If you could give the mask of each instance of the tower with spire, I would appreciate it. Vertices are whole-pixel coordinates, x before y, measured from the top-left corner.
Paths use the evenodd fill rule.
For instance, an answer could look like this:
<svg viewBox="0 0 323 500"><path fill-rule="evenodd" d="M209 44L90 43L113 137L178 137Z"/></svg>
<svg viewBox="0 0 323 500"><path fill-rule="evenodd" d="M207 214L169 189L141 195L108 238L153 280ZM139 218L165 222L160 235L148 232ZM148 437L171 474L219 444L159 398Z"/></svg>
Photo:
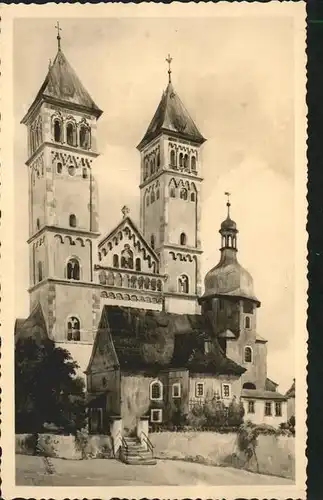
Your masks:
<svg viewBox="0 0 323 500"><path fill-rule="evenodd" d="M164 294L165 306L168 311L180 313L196 313L199 309L197 298L201 293L201 258L202 250L200 233L201 211L201 147L205 140L181 101L173 86L171 65L172 59L169 55L166 59L168 66L168 83L160 102L144 136L137 147L141 155L140 212L140 220L141 230L145 238L158 255L160 262L160 272L168 276Z"/></svg>
<svg viewBox="0 0 323 500"><path fill-rule="evenodd" d="M27 128L28 140L28 158L26 162L29 180L29 228L30 284L29 289L31 310L40 303L45 318L48 334L56 341L91 343L93 339L93 328L97 326L98 305L95 293L92 288L93 278L93 258L96 254L96 240L99 235L96 185L92 172L92 163L98 155L96 144L96 122L102 112L94 102L64 55L61 45L61 29L57 22L57 55L50 65L45 79L22 121Z"/></svg>

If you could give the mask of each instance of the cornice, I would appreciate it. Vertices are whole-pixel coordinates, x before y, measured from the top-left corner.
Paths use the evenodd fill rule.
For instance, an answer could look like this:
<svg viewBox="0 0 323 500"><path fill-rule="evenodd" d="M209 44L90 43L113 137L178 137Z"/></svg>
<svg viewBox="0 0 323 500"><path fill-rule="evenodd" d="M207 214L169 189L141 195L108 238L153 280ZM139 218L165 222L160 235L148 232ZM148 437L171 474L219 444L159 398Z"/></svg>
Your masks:
<svg viewBox="0 0 323 500"><path fill-rule="evenodd" d="M44 141L33 153L28 159L25 163L28 167L30 165L37 155L43 151L47 147L57 150L61 151L63 150L75 154L81 155L90 156L94 158L99 157L100 153L91 150L83 149L71 146L64 143L59 143L47 141Z"/></svg>
<svg viewBox="0 0 323 500"><path fill-rule="evenodd" d="M45 225L38 231L31 236L27 241L28 245L30 243L39 237L47 231L52 232L50 233L55 232L61 234L71 235L75 237L80 236L93 238L95 239L99 237L101 233L97 232L89 231L78 229L70 228L66 228L58 226Z"/></svg>

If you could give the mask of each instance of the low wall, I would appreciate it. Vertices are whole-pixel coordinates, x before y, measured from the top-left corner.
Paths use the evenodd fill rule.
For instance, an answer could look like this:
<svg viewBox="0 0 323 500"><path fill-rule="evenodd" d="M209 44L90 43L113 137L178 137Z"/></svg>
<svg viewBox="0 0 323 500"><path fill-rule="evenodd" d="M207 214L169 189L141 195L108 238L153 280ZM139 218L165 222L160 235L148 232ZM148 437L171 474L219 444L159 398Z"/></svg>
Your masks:
<svg viewBox="0 0 323 500"><path fill-rule="evenodd" d="M262 435L258 436L258 444L256 448L256 452L258 464L254 458L247 464L245 454L240 452L237 445L237 433L227 433L223 434L219 433L206 431L202 432L188 432L168 432L150 433L149 438L155 448L154 450L156 458L165 459L173 459L189 461L218 466L231 466L244 469L263 474L274 475L294 479L295 477L295 438L291 436L284 436Z"/></svg>
<svg viewBox="0 0 323 500"><path fill-rule="evenodd" d="M104 435L88 435L82 447L74 435L72 435L38 434L37 454L49 457L74 460L102 458L113 458L112 440L110 436ZM21 435L16 435L16 454L27 454L31 455L35 454L36 446L36 441L32 434L25 434Z"/></svg>

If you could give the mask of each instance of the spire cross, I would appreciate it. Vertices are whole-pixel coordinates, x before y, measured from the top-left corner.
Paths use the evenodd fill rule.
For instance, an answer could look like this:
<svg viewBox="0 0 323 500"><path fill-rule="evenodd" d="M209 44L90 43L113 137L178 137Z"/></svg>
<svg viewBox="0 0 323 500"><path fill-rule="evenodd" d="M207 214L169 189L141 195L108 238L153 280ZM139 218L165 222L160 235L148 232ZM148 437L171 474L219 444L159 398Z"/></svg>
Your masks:
<svg viewBox="0 0 323 500"><path fill-rule="evenodd" d="M57 20L57 25L55 27L57 30L57 34L58 48L59 52L61 49L60 41L61 41L60 31L62 31L62 28L60 28L59 23Z"/></svg>
<svg viewBox="0 0 323 500"><path fill-rule="evenodd" d="M231 194L232 193L228 192L223 193L225 194L226 197L227 195L227 205L226 203L228 210L228 217L230 217L230 205L231 207L230 198Z"/></svg>
<svg viewBox="0 0 323 500"><path fill-rule="evenodd" d="M130 212L130 209L126 206L124 206L121 211L123 215L123 219L124 217L125 219Z"/></svg>
<svg viewBox="0 0 323 500"><path fill-rule="evenodd" d="M171 63L173 59L170 55L169 53L167 59L166 57L166 61L168 64L168 71L169 79L169 83L171 83L171 72L172 74L171 67Z"/></svg>

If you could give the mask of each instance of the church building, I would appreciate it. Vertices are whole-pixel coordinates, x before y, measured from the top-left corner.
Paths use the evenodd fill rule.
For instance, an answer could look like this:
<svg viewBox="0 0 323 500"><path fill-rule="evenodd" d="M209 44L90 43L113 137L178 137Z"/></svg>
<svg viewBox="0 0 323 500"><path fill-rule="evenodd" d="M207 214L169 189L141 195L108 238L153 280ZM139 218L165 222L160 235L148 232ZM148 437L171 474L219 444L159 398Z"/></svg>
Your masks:
<svg viewBox="0 0 323 500"><path fill-rule="evenodd" d="M201 235L202 200L201 150L205 140L174 89L169 58L168 83L146 132L137 147L140 155L140 220L138 225L132 218L127 207L123 206L121 220L106 236L100 233L98 206L98 189L95 178L95 160L98 155L96 140L97 124L102 112L83 85L62 51L60 34L58 33L58 52L34 100L23 119L28 138L29 218L30 317L16 321L15 338L47 336L69 351L80 366L86 379L92 429L97 432L104 432L106 419L119 416L124 429L133 430L142 417L158 423L167 422L178 410L187 415L192 405L216 396L228 403L234 397L243 401L246 419L277 426L288 419L286 398L277 391L277 385L267 377L267 341L258 334L256 318L260 303L253 290L253 278L237 261L238 229L231 217L229 199L227 205L227 215L220 228L220 261L205 277L203 291L201 271L202 246Z"/></svg>

